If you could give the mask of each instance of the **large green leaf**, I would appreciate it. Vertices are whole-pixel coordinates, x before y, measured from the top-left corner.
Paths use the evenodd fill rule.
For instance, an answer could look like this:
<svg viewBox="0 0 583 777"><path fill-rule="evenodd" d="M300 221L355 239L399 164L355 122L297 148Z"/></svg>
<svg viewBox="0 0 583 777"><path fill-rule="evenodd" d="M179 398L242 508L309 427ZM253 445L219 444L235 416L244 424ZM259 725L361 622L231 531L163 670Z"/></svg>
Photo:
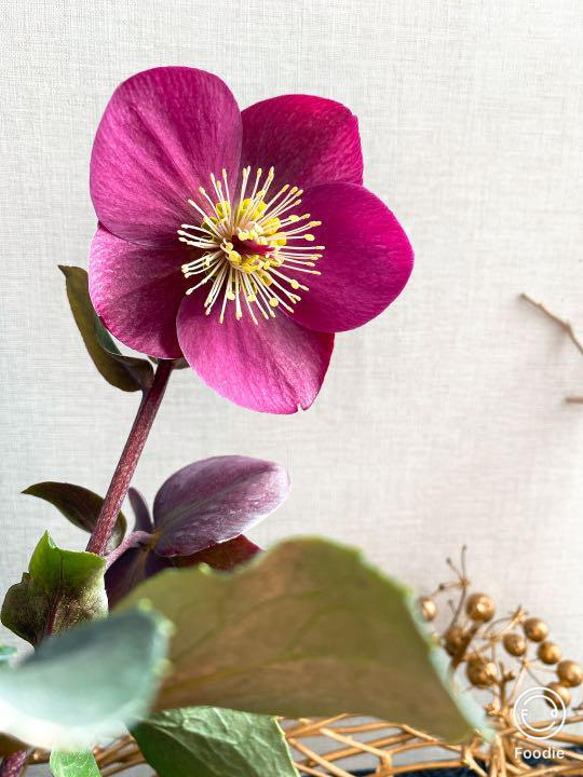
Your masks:
<svg viewBox="0 0 583 777"><path fill-rule="evenodd" d="M144 756L160 777L226 777L267 777L273 775L279 777L297 777L297 772L293 764L284 736L277 722L271 717L224 709L198 707L160 712L135 728L133 733Z"/></svg>
<svg viewBox="0 0 583 777"><path fill-rule="evenodd" d="M97 766L94 755L91 751L77 752L70 752L59 750L52 750L50 757L50 767L53 777L100 777L100 772Z"/></svg>
<svg viewBox="0 0 583 777"><path fill-rule="evenodd" d="M0 732L37 747L70 751L82 751L105 739L118 737L125 732L125 727L135 724L146 714L157 691L161 677L167 667L166 658L170 625L167 620L153 611L142 608L80 626L43 642L34 654L14 668L0 672Z"/></svg>
<svg viewBox="0 0 583 777"><path fill-rule="evenodd" d="M120 352L112 338L100 321L95 312L89 294L87 272L82 268L71 266L58 266L65 276L67 293L71 309L87 350L97 369L110 384L124 391L130 392L147 389L151 384L153 376L152 366L147 360L124 355Z"/></svg>
<svg viewBox="0 0 583 777"><path fill-rule="evenodd" d="M96 524L104 499L92 491L83 487L64 482L45 481L30 486L22 492L26 495L31 495L48 502L57 508L67 520L77 527L91 534ZM115 550L123 539L127 528L127 522L125 516L120 511L112 537L108 545L108 551Z"/></svg>
<svg viewBox="0 0 583 777"><path fill-rule="evenodd" d="M91 553L62 550L55 545L47 531L38 544L30 560L28 573L24 573L21 582L12 586L7 592L0 615L3 625L36 647L46 635L55 635L81 622L107 616L108 604L104 581L106 562L102 557Z"/></svg>
<svg viewBox="0 0 583 777"><path fill-rule="evenodd" d="M165 683L157 704L158 710L196 705L228 707L252 712L290 716L328 716L343 712L360 713L406 723L455 742L464 739L481 720L477 705L462 711L445 679L445 655L432 645L416 618L414 601L408 591L365 562L357 551L318 538L289 540L231 574L218 573L203 565L192 569L166 571L140 585L119 606L124 609L145 598L175 623L177 629L170 655L174 671Z"/></svg>

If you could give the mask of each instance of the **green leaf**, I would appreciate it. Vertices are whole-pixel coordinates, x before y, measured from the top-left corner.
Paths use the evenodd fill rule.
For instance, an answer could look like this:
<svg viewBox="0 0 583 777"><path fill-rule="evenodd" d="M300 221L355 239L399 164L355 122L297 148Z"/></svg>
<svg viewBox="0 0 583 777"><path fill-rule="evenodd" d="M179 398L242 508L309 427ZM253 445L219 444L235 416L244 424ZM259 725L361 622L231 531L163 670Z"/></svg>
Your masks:
<svg viewBox="0 0 583 777"><path fill-rule="evenodd" d="M100 773L92 751L78 752L70 752L59 750L52 750L50 757L50 767L53 777L100 777Z"/></svg>
<svg viewBox="0 0 583 777"><path fill-rule="evenodd" d="M23 494L31 495L49 502L59 510L65 518L77 527L89 533L94 530L104 499L97 494L90 490L83 487L68 483L46 481L32 485L22 492ZM113 535L108 546L108 551L116 549L123 539L127 528L127 520L121 511L118 517Z"/></svg>
<svg viewBox="0 0 583 777"><path fill-rule="evenodd" d="M95 313L88 291L88 274L83 268L59 265L59 269L65 274L67 294L73 315L87 350L97 369L110 384L124 391L130 392L149 389L153 378L153 368L147 360L123 355Z"/></svg>
<svg viewBox="0 0 583 777"><path fill-rule="evenodd" d="M259 713L295 717L329 716L344 712L359 713L408 724L455 742L467 737L480 720L477 703L462 711L445 679L446 655L432 644L417 618L415 602L409 591L366 563L357 551L315 537L287 541L231 573L218 573L205 566L164 572L141 584L120 605L121 610L145 599L174 622L177 628L170 655L174 671L164 684L156 709L196 706L219 706Z"/></svg>
<svg viewBox="0 0 583 777"><path fill-rule="evenodd" d="M297 777L297 772L293 764L283 733L275 720L270 717L223 709L197 707L193 708L164 711L153 716L132 731L145 758L160 777L226 777L266 777L273 774L279 777Z"/></svg>
<svg viewBox="0 0 583 777"><path fill-rule="evenodd" d="M93 747L96 743L123 735L126 726L132 726L147 714L167 665L166 657L171 624L157 613L143 609L134 610L99 621L84 624L42 643L36 652L13 669L0 672L0 732L39 748L81 751Z"/></svg>
<svg viewBox="0 0 583 777"><path fill-rule="evenodd" d="M36 647L46 635L55 635L83 621L105 617L109 609L104 580L106 561L101 557L92 553L63 550L57 548L47 531L35 549L29 564L29 571L23 575L21 582L12 586L7 592L0 615L3 625Z"/></svg>

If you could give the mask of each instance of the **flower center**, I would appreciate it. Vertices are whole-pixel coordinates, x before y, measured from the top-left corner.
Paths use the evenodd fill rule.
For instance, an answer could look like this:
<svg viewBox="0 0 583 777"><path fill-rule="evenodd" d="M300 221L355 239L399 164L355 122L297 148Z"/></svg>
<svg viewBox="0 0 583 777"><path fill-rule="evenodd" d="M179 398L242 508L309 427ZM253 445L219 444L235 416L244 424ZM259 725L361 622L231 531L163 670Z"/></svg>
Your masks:
<svg viewBox="0 0 583 777"><path fill-rule="evenodd" d="M275 317L275 309L280 306L290 313L302 297L296 292L310 290L294 276L298 274L321 274L314 268L325 246L313 245L315 238L310 230L321 225L320 221L312 221L309 213L299 215L293 212L300 204L303 191L296 186L284 185L279 191L267 198L274 176L274 168L270 169L263 182L263 169L258 168L251 183L251 167L245 167L242 172L238 196L231 197L227 174L224 169L220 179L210 174L215 197L211 197L202 186L198 189L210 206L210 212L206 212L192 200L188 202L202 219L198 225L182 224L178 232L180 242L204 251L190 262L183 264L181 268L185 278L200 277L196 284L186 290L187 295L206 284L211 284L204 303L208 316L215 307L220 308L219 321L223 323L227 308L232 304L238 321L246 310L254 323L258 323L256 313L267 319Z"/></svg>

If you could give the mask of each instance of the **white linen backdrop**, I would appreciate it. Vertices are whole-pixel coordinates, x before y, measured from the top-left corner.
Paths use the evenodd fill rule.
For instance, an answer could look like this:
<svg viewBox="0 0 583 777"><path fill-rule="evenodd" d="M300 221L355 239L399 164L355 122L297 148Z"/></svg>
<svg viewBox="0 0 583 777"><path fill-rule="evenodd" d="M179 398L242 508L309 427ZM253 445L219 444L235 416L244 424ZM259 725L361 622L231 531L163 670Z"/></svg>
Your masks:
<svg viewBox="0 0 583 777"><path fill-rule="evenodd" d="M18 493L38 480L67 480L104 492L136 410L137 397L111 389L95 372L72 321L57 263L84 265L95 222L88 189L88 166L95 127L114 87L133 72L159 65L178 64L208 69L224 77L243 106L275 94L301 92L333 97L350 106L360 119L366 166L365 183L395 211L410 235L417 257L410 286L389 311L363 329L340 335L325 386L312 410L289 417L258 415L226 403L186 370L175 375L134 481L151 498L164 479L182 465L210 455L237 453L274 459L290 469L294 490L288 503L251 535L265 545L287 535L322 534L359 546L383 569L424 592L447 575L444 559L468 543L471 578L506 610L519 603L549 620L553 635L574 658L583 658L583 476L583 407L564 404L567 393L583 393L583 360L565 335L517 297L526 290L583 329L581 270L583 257L583 4L578 0L362 0L349 4L340 0L134 1L75 3L56 0L2 1L0 178L1 424L0 593L19 578L41 533L48 527L58 543L80 549L86 539L49 506Z"/></svg>

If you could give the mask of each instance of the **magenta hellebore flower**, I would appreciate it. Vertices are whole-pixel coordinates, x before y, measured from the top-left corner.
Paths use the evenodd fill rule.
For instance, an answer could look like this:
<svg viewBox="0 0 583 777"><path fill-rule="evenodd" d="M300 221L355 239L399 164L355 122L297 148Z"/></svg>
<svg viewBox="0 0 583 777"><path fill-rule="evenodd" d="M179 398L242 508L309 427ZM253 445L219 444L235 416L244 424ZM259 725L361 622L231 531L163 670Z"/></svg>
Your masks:
<svg viewBox="0 0 583 777"><path fill-rule="evenodd" d="M382 312L402 292L414 263L410 242L395 217L379 199L362 186L363 161L356 117L343 104L314 96L290 95L267 99L241 111L228 87L212 73L184 67L162 67L139 73L120 85L112 96L97 131L91 161L91 193L99 223L90 251L89 274L91 299L105 326L122 342L153 357L186 360L203 381L227 399L252 410L287 414L310 406L319 392L332 354L335 332L358 328Z"/></svg>
<svg viewBox="0 0 583 777"><path fill-rule="evenodd" d="M289 496L290 484L288 473L276 463L242 456L232 455L209 458L186 466L167 479L156 494L152 516L140 492L134 489L129 490L130 501L136 517L135 529L109 557L106 585L110 606L114 605L140 582L168 568L190 566L204 562L215 568L227 570L255 555L260 549L243 534L273 512Z"/></svg>

